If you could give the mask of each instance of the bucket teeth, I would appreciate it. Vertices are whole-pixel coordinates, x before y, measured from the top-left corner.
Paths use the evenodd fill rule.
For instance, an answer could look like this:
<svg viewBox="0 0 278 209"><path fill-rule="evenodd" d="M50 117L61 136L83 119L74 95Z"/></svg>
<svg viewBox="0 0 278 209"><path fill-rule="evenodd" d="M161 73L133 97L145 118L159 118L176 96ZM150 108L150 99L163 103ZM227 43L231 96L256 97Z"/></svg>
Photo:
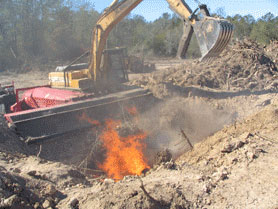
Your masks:
<svg viewBox="0 0 278 209"><path fill-rule="evenodd" d="M219 37L213 48L212 47L211 51L206 55L211 57L218 56L220 54L227 44L227 40L229 35L229 31L227 25L222 23L220 23L220 26Z"/></svg>
<svg viewBox="0 0 278 209"><path fill-rule="evenodd" d="M234 29L232 24L227 21L211 18L207 19L205 19L196 23L193 27L199 44L202 55L201 60L209 58L218 56L226 47L231 39L233 32Z"/></svg>
<svg viewBox="0 0 278 209"><path fill-rule="evenodd" d="M222 42L220 44L216 43L216 45L219 44L218 45L216 50L215 52L217 57L222 51L223 51L228 44L232 36L233 32L233 27L230 23L224 22L221 23L222 32L222 36L224 37Z"/></svg>

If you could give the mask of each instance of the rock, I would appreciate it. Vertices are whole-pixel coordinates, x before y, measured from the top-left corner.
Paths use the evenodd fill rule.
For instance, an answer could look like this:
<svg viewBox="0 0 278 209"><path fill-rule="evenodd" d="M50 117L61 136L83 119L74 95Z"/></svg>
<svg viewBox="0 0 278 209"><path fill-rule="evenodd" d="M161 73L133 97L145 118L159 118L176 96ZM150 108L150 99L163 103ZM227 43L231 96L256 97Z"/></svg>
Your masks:
<svg viewBox="0 0 278 209"><path fill-rule="evenodd" d="M23 191L23 188L17 183L15 183L11 186L13 186L13 189L14 193L19 194Z"/></svg>
<svg viewBox="0 0 278 209"><path fill-rule="evenodd" d="M55 205L57 205L59 203L60 199L61 198L56 197L54 200Z"/></svg>
<svg viewBox="0 0 278 209"><path fill-rule="evenodd" d="M42 207L45 208L51 207L51 202L47 199L43 202Z"/></svg>
<svg viewBox="0 0 278 209"><path fill-rule="evenodd" d="M21 173L21 170L19 168L15 168L14 167L13 172L17 173Z"/></svg>
<svg viewBox="0 0 278 209"><path fill-rule="evenodd" d="M104 185L108 185L114 183L114 180L112 179L104 179Z"/></svg>
<svg viewBox="0 0 278 209"><path fill-rule="evenodd" d="M225 169L221 171L219 171L217 172L212 175L216 181L216 182L221 181L228 179L228 174L229 174L227 170Z"/></svg>
<svg viewBox="0 0 278 209"><path fill-rule="evenodd" d="M250 82L247 86L248 89L254 89L258 84L259 83L254 82Z"/></svg>
<svg viewBox="0 0 278 209"><path fill-rule="evenodd" d="M27 174L30 176L34 176L32 177L36 176L36 171L34 170L33 171L29 171Z"/></svg>
<svg viewBox="0 0 278 209"><path fill-rule="evenodd" d="M239 161L238 158L233 158L232 163L235 164Z"/></svg>
<svg viewBox="0 0 278 209"><path fill-rule="evenodd" d="M253 159L254 159L258 158L261 153L268 153L266 151L260 148L259 148L255 149L255 151L253 153Z"/></svg>
<svg viewBox="0 0 278 209"><path fill-rule="evenodd" d="M245 144L245 142L243 141L236 141L238 142L234 142L224 145L224 148L220 151L223 153L230 153L237 149L242 148ZM245 134L240 137L241 139L242 137L246 140L250 135L250 133L247 134L249 135Z"/></svg>
<svg viewBox="0 0 278 209"><path fill-rule="evenodd" d="M270 104L271 104L271 99L268 99L264 101L261 105L262 106L266 106Z"/></svg>
<svg viewBox="0 0 278 209"><path fill-rule="evenodd" d="M238 141L235 146L235 149L238 149L243 147L245 143L242 141Z"/></svg>
<svg viewBox="0 0 278 209"><path fill-rule="evenodd" d="M208 183L203 186L203 191L206 193L210 193L211 191L211 187L212 187L210 183Z"/></svg>
<svg viewBox="0 0 278 209"><path fill-rule="evenodd" d="M57 193L57 189L52 185L51 184L47 185L45 190L45 194L47 194L51 196L55 195Z"/></svg>
<svg viewBox="0 0 278 209"><path fill-rule="evenodd" d="M235 149L236 145L235 143L229 143L228 145L227 143L221 151L223 153L230 153Z"/></svg>
<svg viewBox="0 0 278 209"><path fill-rule="evenodd" d="M79 202L77 198L76 199L75 197L71 199L70 202L69 206L73 209L78 208L78 206Z"/></svg>
<svg viewBox="0 0 278 209"><path fill-rule="evenodd" d="M211 205L211 200L209 199L205 199L204 202L206 205Z"/></svg>
<svg viewBox="0 0 278 209"><path fill-rule="evenodd" d="M85 175L84 175L78 171L76 170L71 169L71 170L68 171L69 176L74 177L72 178L76 178L85 179L86 178Z"/></svg>
<svg viewBox="0 0 278 209"><path fill-rule="evenodd" d="M151 170L149 168L145 168L142 172L142 176L143 174L145 176L147 173L148 172Z"/></svg>
<svg viewBox="0 0 278 209"><path fill-rule="evenodd" d="M246 132L242 134L239 138L243 140L245 140L254 135L249 132Z"/></svg>
<svg viewBox="0 0 278 209"><path fill-rule="evenodd" d="M39 202L36 202L33 207L35 208L33 209L36 209L40 207L40 206Z"/></svg>
<svg viewBox="0 0 278 209"><path fill-rule="evenodd" d="M278 86L278 81L274 81L267 87L270 88L277 88Z"/></svg>
<svg viewBox="0 0 278 209"><path fill-rule="evenodd" d="M126 182L131 182L136 180L138 178L135 176L129 175L131 176L128 175L126 176L124 176L123 181Z"/></svg>
<svg viewBox="0 0 278 209"><path fill-rule="evenodd" d="M226 171L224 171L220 173L220 180L224 180L228 179L228 172Z"/></svg>
<svg viewBox="0 0 278 209"><path fill-rule="evenodd" d="M171 169L172 170L177 168L177 165L175 164L176 163L171 160L170 162L167 162L164 164L164 168L169 169Z"/></svg>
<svg viewBox="0 0 278 209"><path fill-rule="evenodd" d="M253 151L248 151L246 152L246 156L248 160L249 164L251 162L258 157L255 152L255 150Z"/></svg>
<svg viewBox="0 0 278 209"><path fill-rule="evenodd" d="M165 149L165 150L158 152L155 157L154 161L154 165L158 165L162 163L169 162L171 161L172 157L172 155L168 149Z"/></svg>
<svg viewBox="0 0 278 209"><path fill-rule="evenodd" d="M19 197L15 194L11 196L3 201L4 205L7 207L12 207L15 203L19 202Z"/></svg>

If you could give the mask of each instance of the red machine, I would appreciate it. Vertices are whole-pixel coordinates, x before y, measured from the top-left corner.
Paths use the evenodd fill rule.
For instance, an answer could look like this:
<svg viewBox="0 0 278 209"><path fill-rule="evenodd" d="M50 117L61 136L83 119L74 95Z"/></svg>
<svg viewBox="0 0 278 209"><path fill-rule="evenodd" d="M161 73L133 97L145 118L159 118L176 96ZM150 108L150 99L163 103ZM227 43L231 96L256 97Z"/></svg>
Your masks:
<svg viewBox="0 0 278 209"><path fill-rule="evenodd" d="M41 108L50 107L63 104L72 102L80 99L85 97L86 95L84 93L66 90L56 89L51 88L47 85L48 86L38 86L34 87L17 89L16 92L16 103L10 107L12 112L17 112L25 110ZM20 99L19 100L19 95L23 90L23 94L22 94Z"/></svg>
<svg viewBox="0 0 278 209"><path fill-rule="evenodd" d="M25 88L16 90L11 94L14 102L10 105L12 112L6 111L5 117L9 124L13 124L16 129L17 133L25 139L32 138L49 138L84 129L85 128L91 128L91 125L80 119L84 113L89 117L99 121L103 121L107 118L122 117L117 114L122 111L123 106L128 105L132 102L139 110L146 106L146 97L149 102L152 97L150 92L147 90L130 87L123 91L100 96L94 98L93 94L74 91L50 88L49 86L39 86L37 87Z"/></svg>

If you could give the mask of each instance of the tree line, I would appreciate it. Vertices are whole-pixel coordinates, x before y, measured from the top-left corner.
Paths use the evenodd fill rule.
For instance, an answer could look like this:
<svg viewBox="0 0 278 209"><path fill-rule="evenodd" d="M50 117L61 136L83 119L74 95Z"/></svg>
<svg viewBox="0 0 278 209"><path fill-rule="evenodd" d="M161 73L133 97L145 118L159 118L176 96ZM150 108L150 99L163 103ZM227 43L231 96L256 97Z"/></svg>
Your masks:
<svg viewBox="0 0 278 209"><path fill-rule="evenodd" d="M0 0L0 72L12 68L19 68L27 64L43 64L52 63L58 61L65 63L73 59L89 49L91 45L91 37L92 29L100 15L88 1L64 0ZM115 27L112 31L107 42L107 47L112 48L118 46L128 47L128 53L143 56L153 56L174 57L177 51L179 40L183 31L183 22L177 15L165 13L153 22L146 21L143 17L138 15L128 16ZM243 16L239 15L225 17L235 25L234 39L241 39L248 37L257 41L263 44L267 44L272 40L278 40L278 18L269 13L256 20L252 15ZM188 57L196 57L200 55L197 42L193 37L188 53Z"/></svg>

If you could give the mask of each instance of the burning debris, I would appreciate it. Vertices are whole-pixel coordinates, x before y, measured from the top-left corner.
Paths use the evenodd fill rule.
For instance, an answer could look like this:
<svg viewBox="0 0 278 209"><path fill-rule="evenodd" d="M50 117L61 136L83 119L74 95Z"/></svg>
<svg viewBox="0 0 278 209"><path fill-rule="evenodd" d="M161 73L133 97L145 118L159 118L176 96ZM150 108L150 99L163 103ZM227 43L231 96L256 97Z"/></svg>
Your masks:
<svg viewBox="0 0 278 209"><path fill-rule="evenodd" d="M100 126L101 125L99 121L95 120L93 120L89 117L83 112L80 118L79 119L79 120L83 121L81 120L89 122L91 124L96 126Z"/></svg>
<svg viewBox="0 0 278 209"><path fill-rule="evenodd" d="M101 133L97 138L101 143L101 147L105 153L105 157L101 162L97 162L97 167L106 173L107 176L115 180L121 180L124 176L131 175L140 175L146 170L151 169L144 154L146 147L145 139L147 138L147 134L137 128L125 127L121 121L117 120L107 119L102 125L99 121L93 120L87 116L83 113L79 120L84 120L88 122L94 126L92 127L99 127ZM132 116L136 117L138 114L136 107L127 108L128 113Z"/></svg>
<svg viewBox="0 0 278 209"><path fill-rule="evenodd" d="M150 168L145 158L143 153L146 148L146 145L143 140L147 137L146 133L142 132L134 135L130 135L126 137L121 137L117 131L117 127L122 125L120 121L106 120L106 126L103 132L100 137L103 143L103 147L105 148L106 152L106 157L105 161L101 164L99 164L99 168L100 168L106 172L108 176L116 180L120 180L127 175L141 175L143 170Z"/></svg>
<svg viewBox="0 0 278 209"><path fill-rule="evenodd" d="M154 164L157 165L162 164L160 163L170 162L172 159L172 155L168 149L165 149L165 150L158 152L155 157Z"/></svg>

